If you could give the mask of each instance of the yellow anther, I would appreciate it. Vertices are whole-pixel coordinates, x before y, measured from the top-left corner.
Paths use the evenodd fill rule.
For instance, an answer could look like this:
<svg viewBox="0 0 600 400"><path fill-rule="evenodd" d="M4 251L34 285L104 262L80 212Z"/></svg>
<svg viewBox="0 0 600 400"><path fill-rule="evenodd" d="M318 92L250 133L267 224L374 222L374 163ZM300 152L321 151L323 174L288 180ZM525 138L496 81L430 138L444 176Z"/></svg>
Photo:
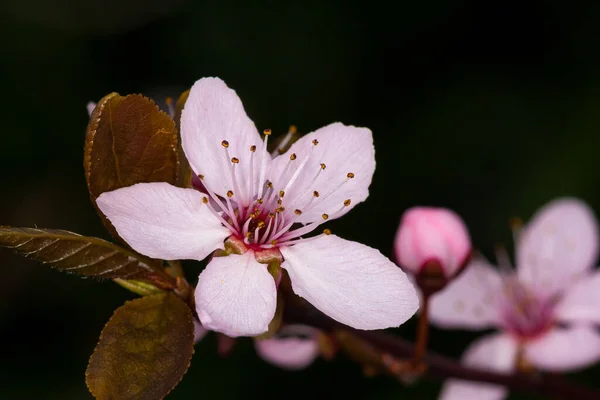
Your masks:
<svg viewBox="0 0 600 400"><path fill-rule="evenodd" d="M203 197L202 200L202 201L204 204L208 204L209 202L209 201L207 197Z"/></svg>
<svg viewBox="0 0 600 400"><path fill-rule="evenodd" d="M315 190L313 193L314 198L315 197L319 197L320 196L319 192Z"/></svg>
<svg viewBox="0 0 600 400"><path fill-rule="evenodd" d="M229 190L228 192L227 190L227 195L229 198L233 197L234 194L233 191Z"/></svg>
<svg viewBox="0 0 600 400"><path fill-rule="evenodd" d="M198 177L201 181L202 180L204 179L204 175L200 174L199 173Z"/></svg>
<svg viewBox="0 0 600 400"><path fill-rule="evenodd" d="M290 126L288 131L293 135L297 133L297 127L293 125Z"/></svg>
<svg viewBox="0 0 600 400"><path fill-rule="evenodd" d="M285 194L285 193L283 190L279 192L279 197L283 198Z"/></svg>
<svg viewBox="0 0 600 400"><path fill-rule="evenodd" d="M346 199L344 202L344 206L348 207L351 203L351 200L350 199Z"/></svg>
<svg viewBox="0 0 600 400"><path fill-rule="evenodd" d="M354 176L354 173L351 172L347 174L347 178L351 178L350 179L354 178L355 174Z"/></svg>
<svg viewBox="0 0 600 400"><path fill-rule="evenodd" d="M325 163L321 163L320 166L322 170L325 170L326 168L326 164Z"/></svg>
<svg viewBox="0 0 600 400"><path fill-rule="evenodd" d="M231 160L232 163L237 164L239 163L239 159L235 157L234 156Z"/></svg>
<svg viewBox="0 0 600 400"><path fill-rule="evenodd" d="M279 199L277 202L278 205L281 206L283 201L284 200Z"/></svg>
<svg viewBox="0 0 600 400"><path fill-rule="evenodd" d="M272 182L267 182L266 187L269 188L273 188L273 186Z"/></svg>
<svg viewBox="0 0 600 400"><path fill-rule="evenodd" d="M322 213L322 217L325 221L326 220L329 218L329 215L325 213L323 215Z"/></svg>
<svg viewBox="0 0 600 400"><path fill-rule="evenodd" d="M317 139L313 139L315 140L312 140L312 144L315 146L319 144L319 141Z"/></svg>
<svg viewBox="0 0 600 400"><path fill-rule="evenodd" d="M278 213L280 213L285 211L285 207L281 206L277 208L276 211Z"/></svg>
<svg viewBox="0 0 600 400"><path fill-rule="evenodd" d="M266 129L263 131L264 135L268 136L271 135L272 131L271 129Z"/></svg>
<svg viewBox="0 0 600 400"><path fill-rule="evenodd" d="M323 233L327 235L330 235L332 233L330 229L324 229Z"/></svg>
<svg viewBox="0 0 600 400"><path fill-rule="evenodd" d="M168 96L165 100L165 103L169 106L171 106L173 103L173 98L169 96L169 98Z"/></svg>
<svg viewBox="0 0 600 400"><path fill-rule="evenodd" d="M229 146L229 142L227 140L223 140L221 144L222 144L223 147L228 148Z"/></svg>
<svg viewBox="0 0 600 400"><path fill-rule="evenodd" d="M254 145L250 146L250 150L251 152L255 152L256 151L256 147L257 146Z"/></svg>
<svg viewBox="0 0 600 400"><path fill-rule="evenodd" d="M263 228L265 226L265 222L263 221L259 221L257 225L259 229Z"/></svg>
<svg viewBox="0 0 600 400"><path fill-rule="evenodd" d="M302 213L302 211L298 209L297 209L293 212L297 215L301 215Z"/></svg>
<svg viewBox="0 0 600 400"><path fill-rule="evenodd" d="M292 153L290 156L290 160L295 160L297 157L295 153Z"/></svg>
<svg viewBox="0 0 600 400"><path fill-rule="evenodd" d="M277 244L277 240L273 240L272 242L271 240L271 245L275 246Z"/></svg>
<svg viewBox="0 0 600 400"><path fill-rule="evenodd" d="M257 203L259 204L263 204L264 201L263 198L259 198L258 200L257 198Z"/></svg>
<svg viewBox="0 0 600 400"><path fill-rule="evenodd" d="M271 212L268 214L269 218L275 218L276 214L275 216L275 213Z"/></svg>

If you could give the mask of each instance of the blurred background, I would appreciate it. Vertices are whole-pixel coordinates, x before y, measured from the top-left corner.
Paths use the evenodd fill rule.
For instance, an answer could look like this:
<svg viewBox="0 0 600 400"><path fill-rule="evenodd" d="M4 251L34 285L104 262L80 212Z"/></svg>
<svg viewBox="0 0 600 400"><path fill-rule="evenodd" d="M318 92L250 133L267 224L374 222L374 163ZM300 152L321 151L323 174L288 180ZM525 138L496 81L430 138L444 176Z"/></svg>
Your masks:
<svg viewBox="0 0 600 400"><path fill-rule="evenodd" d="M600 2L489 2L460 0L398 3L393 9L373 1L354 6L346 2L278 2L130 0L79 1L73 0L3 0L0 10L0 86L4 92L0 105L0 174L3 185L0 201L0 224L57 228L109 238L89 201L83 171L83 140L88 118L85 105L109 93L142 93L162 102L167 95L176 97L200 77L219 76L238 92L257 127L283 133L294 123L303 134L336 120L373 129L378 162L369 200L329 227L346 238L361 241L391 257L393 238L402 211L416 204L450 207L464 216L476 247L491 258L494 244L501 242L512 248L508 219L516 215L528 219L536 209L555 197L568 195L581 197L600 213L599 157L600 141ZM63 274L0 250L0 399L89 399L83 374L102 328L116 307L134 296L110 282L102 283ZM228 360L217 357L214 335L197 345L191 368L169 398L273 398L291 391L300 396L320 394L361 399L435 399L441 382L427 381L407 388L388 377L364 378L359 367L341 356L332 362L319 361L304 372L287 373L270 366L256 356L250 340L241 340ZM432 349L457 357L477 333L433 330ZM588 385L598 385L599 367L574 374L571 378ZM202 265L188 262L187 274L194 283ZM412 339L413 321L396 332ZM511 399L533 398L513 393Z"/></svg>

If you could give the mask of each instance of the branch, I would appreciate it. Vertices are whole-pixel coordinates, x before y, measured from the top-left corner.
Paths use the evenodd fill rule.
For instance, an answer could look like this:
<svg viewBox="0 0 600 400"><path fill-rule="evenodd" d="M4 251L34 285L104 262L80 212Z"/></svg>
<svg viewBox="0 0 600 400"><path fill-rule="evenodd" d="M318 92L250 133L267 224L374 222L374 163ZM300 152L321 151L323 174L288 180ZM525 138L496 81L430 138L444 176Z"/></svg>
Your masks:
<svg viewBox="0 0 600 400"><path fill-rule="evenodd" d="M450 358L432 352L428 352L422 357L430 373L439 378L454 378L472 381L502 385L514 390L547 395L551 397L572 400L600 400L600 391L575 385L557 375L551 374L531 374L519 373L507 374L485 371L467 367ZM401 359L409 359L413 357L415 352L414 344L396 336L380 331L366 331L354 329L333 320L315 310L299 310L295 307L287 307L285 319L291 322L309 325L330 332L337 330L344 330L362 339L374 347Z"/></svg>

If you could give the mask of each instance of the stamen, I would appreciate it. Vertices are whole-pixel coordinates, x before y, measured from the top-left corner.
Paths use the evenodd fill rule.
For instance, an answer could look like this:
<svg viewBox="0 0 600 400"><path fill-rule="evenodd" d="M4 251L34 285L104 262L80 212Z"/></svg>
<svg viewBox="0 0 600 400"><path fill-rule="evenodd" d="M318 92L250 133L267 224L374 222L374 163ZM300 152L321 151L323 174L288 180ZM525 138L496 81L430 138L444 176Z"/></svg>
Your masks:
<svg viewBox="0 0 600 400"><path fill-rule="evenodd" d="M204 175L203 174L199 174L198 177L200 180L204 180Z"/></svg>
<svg viewBox="0 0 600 400"><path fill-rule="evenodd" d="M320 196L319 192L315 190L314 192L313 190L313 195L316 199L317 198Z"/></svg>
<svg viewBox="0 0 600 400"><path fill-rule="evenodd" d="M283 153L283 151L293 136L297 131L296 127L292 125L289 129L286 135L277 147L272 153L271 151L271 156L274 157L278 155Z"/></svg>
<svg viewBox="0 0 600 400"><path fill-rule="evenodd" d="M263 131L264 135L263 146L263 150L261 153L260 166L259 181L257 184L257 192L256 197L260 197L263 196L263 185L265 181L266 168L266 164L267 148L268 138L271 133L271 129L267 129Z"/></svg>
<svg viewBox="0 0 600 400"><path fill-rule="evenodd" d="M303 212L299 209L295 209L297 210L294 210L294 213L297 215L301 215L302 213Z"/></svg>
<svg viewBox="0 0 600 400"><path fill-rule="evenodd" d="M295 153L292 153L290 156L290 160L296 160L297 157Z"/></svg>
<svg viewBox="0 0 600 400"><path fill-rule="evenodd" d="M227 191L227 195L229 198L233 197L234 193L233 191L229 190Z"/></svg>
<svg viewBox="0 0 600 400"><path fill-rule="evenodd" d="M223 147L228 148L229 146L229 142L227 140L223 140L221 143Z"/></svg>
<svg viewBox="0 0 600 400"><path fill-rule="evenodd" d="M250 147L250 151L254 153L256 151L256 147L257 146L253 145Z"/></svg>
<svg viewBox="0 0 600 400"><path fill-rule="evenodd" d="M351 179L355 177L354 173L350 172L347 174L347 178Z"/></svg>
<svg viewBox="0 0 600 400"><path fill-rule="evenodd" d="M332 233L330 229L326 228L327 229L324 229L323 233L326 235L330 235Z"/></svg>
<svg viewBox="0 0 600 400"><path fill-rule="evenodd" d="M329 215L325 213L323 214L322 215L323 220L327 220L329 217Z"/></svg>
<svg viewBox="0 0 600 400"><path fill-rule="evenodd" d="M320 143L319 142L317 139L313 139L315 140L312 140L312 144L315 146L316 146Z"/></svg>
<svg viewBox="0 0 600 400"><path fill-rule="evenodd" d="M350 207L351 201L350 199L346 199L344 202L344 206L348 207L349 205Z"/></svg>
<svg viewBox="0 0 600 400"><path fill-rule="evenodd" d="M325 170L326 168L326 164L324 163L320 163L320 166L322 170Z"/></svg>
<svg viewBox="0 0 600 400"><path fill-rule="evenodd" d="M283 198L285 194L285 190L284 192L283 190L279 192L279 197Z"/></svg>
<svg viewBox="0 0 600 400"><path fill-rule="evenodd" d="M233 157L232 159L231 157L231 162L235 164L238 164L239 163L239 159L235 157Z"/></svg>
<svg viewBox="0 0 600 400"><path fill-rule="evenodd" d="M207 197L203 197L202 202L207 206L210 211L216 218L220 220L221 223L227 227L232 231L235 231L234 227L225 220L212 206L209 202L209 200Z"/></svg>
<svg viewBox="0 0 600 400"><path fill-rule="evenodd" d="M173 102L173 98L169 96L165 100L169 113L170 117L174 119L175 115L175 110Z"/></svg>

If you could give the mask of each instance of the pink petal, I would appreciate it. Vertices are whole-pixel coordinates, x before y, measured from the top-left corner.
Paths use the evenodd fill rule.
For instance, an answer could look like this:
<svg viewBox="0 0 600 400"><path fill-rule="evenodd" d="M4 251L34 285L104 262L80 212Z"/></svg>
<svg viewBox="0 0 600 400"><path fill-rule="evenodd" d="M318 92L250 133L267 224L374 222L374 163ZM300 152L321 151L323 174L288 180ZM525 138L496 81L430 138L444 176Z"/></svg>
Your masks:
<svg viewBox="0 0 600 400"><path fill-rule="evenodd" d="M201 273L195 293L196 309L202 325L208 329L223 333L231 337L259 335L267 331L269 325L275 314L277 298L275 283L266 266L257 262L251 250L242 255L233 254L228 256L213 258Z"/></svg>
<svg viewBox="0 0 600 400"><path fill-rule="evenodd" d="M576 283L568 288L564 296L557 305L555 312L556 318L563 322L584 322L600 324L600 271L584 276Z"/></svg>
<svg viewBox="0 0 600 400"><path fill-rule="evenodd" d="M287 335L284 337L275 337L263 340L255 340L255 347L257 352L264 360L281 368L292 370L297 370L306 368L316 359L319 354L319 346L316 337L317 330L311 327L305 326L286 326L278 333ZM293 334L294 330L299 330L307 337L292 337L286 336Z"/></svg>
<svg viewBox="0 0 600 400"><path fill-rule="evenodd" d="M254 124L247 115L241 101L235 91L231 89L219 78L203 78L196 82L192 87L181 116L181 127L182 145L187 158L195 173L204 176L203 183L210 190L224 197L229 189L234 192L234 200L239 201L248 200L250 196L250 181L258 191L261 160L270 166L270 155L262 150L262 141ZM240 159L235 172L240 194L236 189L232 179L232 157ZM224 139L230 144L227 149L222 145ZM257 148L254 153L249 150L253 144ZM249 173L252 159L252 174Z"/></svg>
<svg viewBox="0 0 600 400"><path fill-rule="evenodd" d="M358 329L381 329L399 326L412 316L417 310L419 303L414 286L409 281L405 273L378 251L362 244L345 240L333 235L323 235L307 241L299 243L293 246L280 248L284 260L283 266L289 274L294 292L311 303L318 309L337 321Z"/></svg>
<svg viewBox="0 0 600 400"><path fill-rule="evenodd" d="M502 292L502 283L500 275L495 269L482 259L476 259L471 261L464 271L439 292L433 295L430 306L430 318L432 323L443 328L457 328L478 330L498 326L500 317L497 306Z"/></svg>
<svg viewBox="0 0 600 400"><path fill-rule="evenodd" d="M156 183L142 183L101 194L97 200L97 205L115 227L119 235L135 250L147 256L166 260L189 259L202 260L217 248L224 248L223 240L231 234L210 211L202 201L204 195L192 189L182 189L163 182Z"/></svg>
<svg viewBox="0 0 600 400"><path fill-rule="evenodd" d="M194 341L196 343L203 339L209 331L201 325L198 321L194 319L194 330L195 334Z"/></svg>
<svg viewBox="0 0 600 400"><path fill-rule="evenodd" d="M595 331L593 327L581 326L577 326L570 328L554 328L537 340L527 343L525 347L525 358L534 365L542 369L550 371L564 371L582 368L600 361L600 335Z"/></svg>
<svg viewBox="0 0 600 400"><path fill-rule="evenodd" d="M490 334L474 341L465 352L462 359L464 365L471 367L495 372L508 373L513 371L517 352L517 343L507 335L501 334ZM496 385L489 384L475 383L451 379L447 381L442 390L440 397L441 400L500 400L505 398L508 392L505 387Z"/></svg>
<svg viewBox="0 0 600 400"><path fill-rule="evenodd" d="M86 107L87 107L88 114L90 117L93 111L96 107L97 104L94 102L88 102Z"/></svg>
<svg viewBox="0 0 600 400"><path fill-rule="evenodd" d="M403 214L399 228L396 235L395 244L396 257L400 265L407 270L417 274L426 262L437 259L447 278L451 278L463 265L471 251L471 244L467 229L463 221L456 213L449 209L428 207L413 207Z"/></svg>
<svg viewBox="0 0 600 400"><path fill-rule="evenodd" d="M582 201L571 198L563 198L551 202L538 211L522 232L517 248L517 262L519 279L529 283L534 287L550 296L573 282L579 275L589 270L597 259L599 236L597 222L592 210Z"/></svg>
<svg viewBox="0 0 600 400"><path fill-rule="evenodd" d="M340 123L333 123L306 135L293 144L287 152L273 160L271 179L276 190L284 190L287 184L293 177L299 165L306 161L305 165L289 189L285 190L284 206L289 209L299 209L304 212L296 220L302 223L322 221L322 214L328 214L331 219L337 218L345 214L357 204L365 200L369 194L368 190L375 168L374 147L370 129L344 125ZM296 160L290 161L290 154L296 154ZM350 200L350 205L344 206L344 200ZM319 194L319 198L313 198L316 190ZM313 145L313 140L318 140L318 145ZM354 174L352 179L348 178L349 173ZM325 169L321 169L321 163L325 165ZM285 167L291 162L290 168ZM312 201L311 207L306 206Z"/></svg>

